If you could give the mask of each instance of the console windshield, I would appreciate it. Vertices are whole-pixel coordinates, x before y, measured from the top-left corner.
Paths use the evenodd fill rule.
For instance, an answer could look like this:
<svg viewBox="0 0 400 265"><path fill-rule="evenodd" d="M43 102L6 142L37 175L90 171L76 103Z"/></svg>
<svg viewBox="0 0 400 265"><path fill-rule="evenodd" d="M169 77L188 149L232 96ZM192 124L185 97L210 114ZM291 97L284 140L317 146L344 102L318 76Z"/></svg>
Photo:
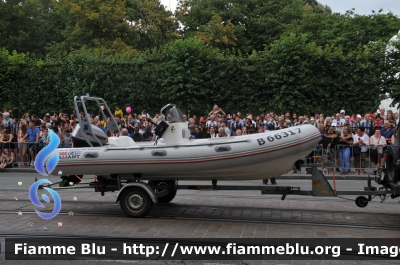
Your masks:
<svg viewBox="0 0 400 265"><path fill-rule="evenodd" d="M183 115L180 109L175 107L173 107L167 111L167 121L170 123L185 122Z"/></svg>

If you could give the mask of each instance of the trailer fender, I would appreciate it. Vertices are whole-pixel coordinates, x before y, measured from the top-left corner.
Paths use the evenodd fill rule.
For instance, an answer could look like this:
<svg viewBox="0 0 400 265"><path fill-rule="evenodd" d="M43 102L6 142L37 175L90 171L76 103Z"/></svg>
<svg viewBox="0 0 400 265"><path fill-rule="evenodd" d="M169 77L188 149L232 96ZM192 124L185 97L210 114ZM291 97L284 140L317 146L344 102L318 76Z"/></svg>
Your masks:
<svg viewBox="0 0 400 265"><path fill-rule="evenodd" d="M116 202L118 202L120 198L120 196L124 189L125 189L128 187L132 187L132 186L141 188L148 193L148 194L153 202L153 203L157 203L157 199L156 194L155 194L153 189L146 183L142 182L134 182L132 183L128 183L126 184L119 190L117 195L116 196Z"/></svg>

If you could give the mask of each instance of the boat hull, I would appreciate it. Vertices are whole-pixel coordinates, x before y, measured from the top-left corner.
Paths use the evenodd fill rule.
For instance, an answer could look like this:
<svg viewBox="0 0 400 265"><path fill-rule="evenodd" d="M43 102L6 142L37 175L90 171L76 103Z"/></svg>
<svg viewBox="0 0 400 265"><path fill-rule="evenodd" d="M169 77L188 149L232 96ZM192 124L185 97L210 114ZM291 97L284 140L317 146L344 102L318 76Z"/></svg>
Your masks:
<svg viewBox="0 0 400 265"><path fill-rule="evenodd" d="M303 159L314 149L319 140L319 133L315 126L305 125L267 133L233 137L189 140L171 145L159 143L155 146L153 142L143 143L136 143L132 146L116 147L96 147L61 149L56 149L60 157L59 163L52 174L57 174L61 170L63 175L95 175L100 176L127 174L141 174L141 179L146 180L248 180L263 179L280 176L292 169L295 162Z"/></svg>

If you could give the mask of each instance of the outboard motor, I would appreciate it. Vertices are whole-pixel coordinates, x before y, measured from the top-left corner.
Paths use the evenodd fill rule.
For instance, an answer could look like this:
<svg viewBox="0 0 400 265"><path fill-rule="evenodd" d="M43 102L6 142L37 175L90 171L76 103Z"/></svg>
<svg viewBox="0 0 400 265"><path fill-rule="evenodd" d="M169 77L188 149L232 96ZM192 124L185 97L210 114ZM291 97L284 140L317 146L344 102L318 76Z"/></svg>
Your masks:
<svg viewBox="0 0 400 265"><path fill-rule="evenodd" d="M87 141L91 141L89 142L94 146L103 146L107 144L108 142L108 138L106 134L99 128L96 126L90 124L92 131L95 135L94 137L91 132L87 129L85 130L78 124L74 130L72 134L72 140L74 148L79 147L90 147L90 146ZM84 134L86 130L86 134L84 136ZM87 126L89 125L85 125L83 126Z"/></svg>

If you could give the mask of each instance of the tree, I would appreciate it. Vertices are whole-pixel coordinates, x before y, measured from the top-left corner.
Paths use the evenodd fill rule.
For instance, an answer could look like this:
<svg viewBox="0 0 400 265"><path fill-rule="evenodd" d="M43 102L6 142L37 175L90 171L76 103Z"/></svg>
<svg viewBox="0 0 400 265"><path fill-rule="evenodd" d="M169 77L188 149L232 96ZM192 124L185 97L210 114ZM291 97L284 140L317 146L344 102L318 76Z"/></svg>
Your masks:
<svg viewBox="0 0 400 265"><path fill-rule="evenodd" d="M383 74L382 83L383 93L388 93L389 97L393 99L392 104L393 106L398 103L400 103L400 43L400 35L398 34L390 40L386 48L386 59L384 63L385 70L381 73Z"/></svg>
<svg viewBox="0 0 400 265"><path fill-rule="evenodd" d="M400 27L400 18L390 13L384 15L381 11L370 15L357 15L353 11L349 11L345 14L315 13L310 5L305 5L302 19L286 25L286 33L307 34L309 41L314 42L321 46L333 44L342 47L344 52L348 52L357 49L359 44L366 45L372 42L376 42L380 40L385 41L396 33Z"/></svg>
<svg viewBox="0 0 400 265"><path fill-rule="evenodd" d="M135 47L140 50L144 50L150 48L159 47L174 39L180 38L180 36L177 32L178 25L171 11L165 9L164 5L161 5L159 0L126 0L126 10L128 17L128 21L140 38Z"/></svg>
<svg viewBox="0 0 400 265"><path fill-rule="evenodd" d="M224 50L229 47L236 46L237 39L234 33L233 24L228 20L225 24L217 13L213 12L213 16L211 20L207 24L200 27L195 37L203 39L207 43L214 47Z"/></svg>
<svg viewBox="0 0 400 265"><path fill-rule="evenodd" d="M53 55L62 55L73 50L78 50L83 47L87 47L99 52L104 52L113 53L118 52L122 53L127 52L133 52L132 44L139 38L134 33L133 29L127 22L128 18L125 7L125 2L122 0L112 0L108 1L96 0L62 0L54 1L56 15L61 23L60 28L62 36L62 40L51 44L49 49Z"/></svg>
<svg viewBox="0 0 400 265"><path fill-rule="evenodd" d="M48 39L47 28L48 30L47 19L48 13L52 11L51 0L29 0L25 1L15 0L8 0L6 1L0 1L0 47L4 47L9 51L17 50L24 53L28 52L37 54L37 56L45 56L46 39Z"/></svg>
<svg viewBox="0 0 400 265"><path fill-rule="evenodd" d="M301 0L251 0L247 1L237 0L222 0L218 1L208 0L181 0L178 5L176 16L183 27L181 33L184 37L194 37L201 28L212 20L213 12L217 13L222 18L222 22L226 25L228 21L233 24L233 33L237 39L237 48L250 54L252 50L262 50L264 46L278 39L281 34L284 30L286 24L300 19L302 15L302 8L306 3Z"/></svg>

